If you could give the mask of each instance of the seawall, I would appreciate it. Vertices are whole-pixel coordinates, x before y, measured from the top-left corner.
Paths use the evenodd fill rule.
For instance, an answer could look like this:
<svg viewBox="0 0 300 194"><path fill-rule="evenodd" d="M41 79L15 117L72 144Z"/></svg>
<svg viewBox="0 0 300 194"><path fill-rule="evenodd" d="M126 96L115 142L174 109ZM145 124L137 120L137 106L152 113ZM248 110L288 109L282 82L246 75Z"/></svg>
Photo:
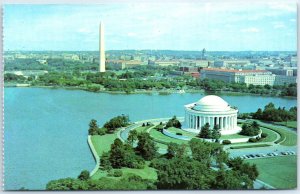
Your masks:
<svg viewBox="0 0 300 194"><path fill-rule="evenodd" d="M100 164L100 158L97 153L95 149L91 139L91 135L88 135L88 144L91 151L95 160L96 164L96 165L92 171L90 173L90 177L91 177L98 171Z"/></svg>

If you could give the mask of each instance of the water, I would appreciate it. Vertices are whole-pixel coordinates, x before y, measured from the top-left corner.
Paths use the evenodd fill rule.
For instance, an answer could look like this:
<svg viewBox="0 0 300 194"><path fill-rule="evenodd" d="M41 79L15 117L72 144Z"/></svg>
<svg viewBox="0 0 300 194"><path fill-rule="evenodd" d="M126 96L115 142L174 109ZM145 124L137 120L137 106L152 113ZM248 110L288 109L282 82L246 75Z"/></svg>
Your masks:
<svg viewBox="0 0 300 194"><path fill-rule="evenodd" d="M4 110L5 128L5 189L8 190L20 189L22 187L29 189L45 189L46 183L50 180L68 177L76 177L83 169L92 170L95 164L87 144L87 131L89 121L93 118L98 120L99 125L103 125L104 122L115 116L122 114L128 114L132 121L163 117L184 116L184 112L183 105L199 100L204 95L198 94L182 94L160 95L138 94L131 95L117 94L95 93L74 90L31 88L5 88L5 112ZM257 96L241 96L219 95L230 104L239 108L240 112L255 112L259 107L263 108L267 103L272 102L277 106L289 108L297 104L296 99L288 98L267 97Z"/></svg>

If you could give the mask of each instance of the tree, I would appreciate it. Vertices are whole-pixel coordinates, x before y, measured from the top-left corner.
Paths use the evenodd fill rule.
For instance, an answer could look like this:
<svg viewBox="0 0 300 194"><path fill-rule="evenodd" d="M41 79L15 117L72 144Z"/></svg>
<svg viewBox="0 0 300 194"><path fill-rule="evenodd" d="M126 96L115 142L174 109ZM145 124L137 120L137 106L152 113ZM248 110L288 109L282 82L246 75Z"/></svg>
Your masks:
<svg viewBox="0 0 300 194"><path fill-rule="evenodd" d="M262 110L263 109L259 108L256 113L253 114L253 118L256 119L262 119L262 114L263 116L262 111Z"/></svg>
<svg viewBox="0 0 300 194"><path fill-rule="evenodd" d="M99 133L97 133L99 126L98 128L97 121L94 119L92 119L89 124L89 130L88 131L89 135L96 135Z"/></svg>
<svg viewBox="0 0 300 194"><path fill-rule="evenodd" d="M258 135L260 130L258 123L254 121L255 122L250 123L252 124L245 123L242 125L242 129L240 133L241 135L252 136Z"/></svg>
<svg viewBox="0 0 300 194"><path fill-rule="evenodd" d="M110 160L110 156L109 152L103 152L100 158L100 166L103 167L104 170L108 170L108 171L112 169L111 163Z"/></svg>
<svg viewBox="0 0 300 194"><path fill-rule="evenodd" d="M232 168L232 170L236 171L236 172L242 176L244 175L248 177L253 181L258 177L259 173L255 164L244 163L244 161L239 157L229 160L228 161L228 166Z"/></svg>
<svg viewBox="0 0 300 194"><path fill-rule="evenodd" d="M212 137L211 130L210 131L209 126L210 128L209 123L206 123L202 128L201 126L201 130L198 136L201 138L205 138L210 139Z"/></svg>
<svg viewBox="0 0 300 194"><path fill-rule="evenodd" d="M218 140L221 136L219 125L215 125L214 127L211 135L212 139Z"/></svg>
<svg viewBox="0 0 300 194"><path fill-rule="evenodd" d="M168 143L167 153L166 155L168 159L170 159L174 157L182 158L186 156L185 155L186 145L184 144L178 144L171 142L172 143Z"/></svg>
<svg viewBox="0 0 300 194"><path fill-rule="evenodd" d="M90 176L90 175L89 171L85 170L83 170L78 177L78 179L83 180L88 180Z"/></svg>
<svg viewBox="0 0 300 194"><path fill-rule="evenodd" d="M201 162L206 165L209 166L211 165L211 154L212 148L210 143L204 141L200 141L196 139L192 139L189 143L191 150L193 159L194 159Z"/></svg>
<svg viewBox="0 0 300 194"><path fill-rule="evenodd" d="M166 128L173 127L177 128L181 128L182 126L178 119L177 120L176 116L172 116L174 117L172 118L167 122L166 127Z"/></svg>
<svg viewBox="0 0 300 194"><path fill-rule="evenodd" d="M104 124L104 128L107 128L109 132L113 133L117 128L124 127L128 125L129 123L129 117L124 115L120 115L122 116L118 116L113 118L109 121Z"/></svg>
<svg viewBox="0 0 300 194"><path fill-rule="evenodd" d="M136 148L136 150L144 159L149 160L153 159L157 154L157 146L156 148L154 141L153 143L152 137L147 133L143 132L138 135L138 144Z"/></svg>
<svg viewBox="0 0 300 194"><path fill-rule="evenodd" d="M157 168L158 179L157 184L158 189L173 189L171 190L178 189L207 189L211 188L211 185L214 179L213 174L211 169L201 162L192 159L187 157L181 158L174 157L174 158L165 161L158 166L156 166Z"/></svg>
<svg viewBox="0 0 300 194"><path fill-rule="evenodd" d="M136 130L131 130L129 133L127 140L130 145L133 146L134 141L136 141L138 136L138 134Z"/></svg>
<svg viewBox="0 0 300 194"><path fill-rule="evenodd" d="M103 127L102 128L98 128L97 133L99 135L105 135L107 133L107 129Z"/></svg>
<svg viewBox="0 0 300 194"><path fill-rule="evenodd" d="M124 166L125 157L125 153L122 141L121 140L117 138L116 140L115 138L113 145L112 143L110 153L109 160L110 162L112 167L115 168L122 168L120 167Z"/></svg>
<svg viewBox="0 0 300 194"><path fill-rule="evenodd" d="M241 179L234 171L230 170L225 170L221 169L221 171L220 169L216 175L215 181L213 185L213 188L216 189L227 189L225 190L231 189L229 190L238 189L244 189L245 187L242 180Z"/></svg>

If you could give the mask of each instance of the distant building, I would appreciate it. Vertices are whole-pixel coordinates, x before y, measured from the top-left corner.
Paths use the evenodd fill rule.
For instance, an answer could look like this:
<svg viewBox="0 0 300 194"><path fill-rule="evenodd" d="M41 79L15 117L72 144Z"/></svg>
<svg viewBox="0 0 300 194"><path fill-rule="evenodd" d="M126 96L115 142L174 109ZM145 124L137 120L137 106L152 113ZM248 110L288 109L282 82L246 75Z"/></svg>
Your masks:
<svg viewBox="0 0 300 194"><path fill-rule="evenodd" d="M214 63L214 67L223 67L225 68L238 66L241 67L247 66L251 63L250 62L249 60L216 60Z"/></svg>
<svg viewBox="0 0 300 194"><path fill-rule="evenodd" d="M142 62L137 60L132 60L128 61L122 60L108 60L107 59L106 64L110 69L116 70L120 70L128 68L131 68L142 65Z"/></svg>
<svg viewBox="0 0 300 194"><path fill-rule="evenodd" d="M163 66L177 66L181 63L178 61L159 61L161 60L153 61L149 60L148 64L150 65Z"/></svg>
<svg viewBox="0 0 300 194"><path fill-rule="evenodd" d="M281 85L293 83L296 83L296 77L294 76L290 76L278 75L272 74L272 72L264 70L233 70L229 69L209 68L205 68L201 70L200 74L200 78L203 79L207 78L208 79L220 80L228 83L230 82L241 83L245 83L248 85L252 84L255 85L265 85L267 84L272 86L275 85Z"/></svg>
<svg viewBox="0 0 300 194"><path fill-rule="evenodd" d="M181 66L180 69L180 71L185 72L199 72L200 68L199 67L189 66Z"/></svg>
<svg viewBox="0 0 300 194"><path fill-rule="evenodd" d="M271 72L276 75L292 76L297 76L297 67L285 67L281 68L268 68L267 70Z"/></svg>

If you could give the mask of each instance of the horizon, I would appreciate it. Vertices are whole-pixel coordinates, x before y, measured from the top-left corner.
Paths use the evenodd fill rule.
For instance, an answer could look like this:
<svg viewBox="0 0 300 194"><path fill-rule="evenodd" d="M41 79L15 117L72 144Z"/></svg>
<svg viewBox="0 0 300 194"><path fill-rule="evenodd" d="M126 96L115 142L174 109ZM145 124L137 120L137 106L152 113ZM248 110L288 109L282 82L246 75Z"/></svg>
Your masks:
<svg viewBox="0 0 300 194"><path fill-rule="evenodd" d="M162 49L114 49L112 50L105 50L105 52L116 51L166 51L183 52L202 52L202 48L201 50L180 50ZM3 52L99 52L99 50L6 50ZM206 53L213 52L296 52L297 55L297 50L207 50L205 51Z"/></svg>
<svg viewBox="0 0 300 194"><path fill-rule="evenodd" d="M99 37L98 31L100 21L105 25L105 40L107 51L112 50L160 50L199 51L203 49L226 52L251 51L297 51L297 8L295 3L268 2L260 3L245 2L241 3L202 2L196 3L135 3L114 4L114 3L91 5L16 5L4 5L4 20L3 24L4 44L4 51L98 51Z"/></svg>

